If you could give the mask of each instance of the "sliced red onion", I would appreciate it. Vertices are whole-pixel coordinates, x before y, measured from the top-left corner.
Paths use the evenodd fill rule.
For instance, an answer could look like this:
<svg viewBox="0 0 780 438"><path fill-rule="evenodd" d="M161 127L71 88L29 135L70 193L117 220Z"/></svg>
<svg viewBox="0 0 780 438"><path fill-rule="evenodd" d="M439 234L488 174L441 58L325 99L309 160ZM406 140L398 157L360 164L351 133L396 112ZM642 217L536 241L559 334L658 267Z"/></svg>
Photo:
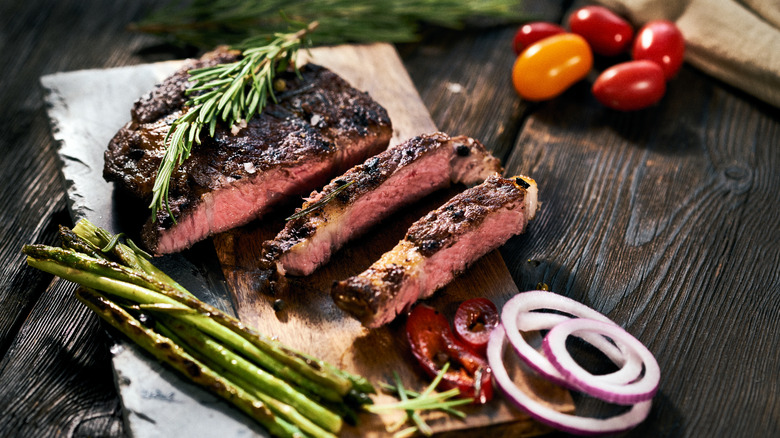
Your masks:
<svg viewBox="0 0 780 438"><path fill-rule="evenodd" d="M619 326L591 319L575 318L560 323L554 326L545 337L542 344L543 349L552 364L566 379L577 387L580 391L607 402L625 405L633 404L651 399L656 393L660 379L660 369L652 353L638 340ZM621 344L623 349L628 349L641 359L645 371L643 376L634 382L622 384L595 379L593 375L584 369L572 358L565 345L567 336L584 332L608 337Z"/></svg>
<svg viewBox="0 0 780 438"><path fill-rule="evenodd" d="M651 406L651 400L644 401L634 405L626 412L616 416L603 419L577 416L560 412L546 406L529 396L514 384L506 369L503 360L503 354L506 343L506 329L500 325L493 330L487 348L487 357L493 372L494 379L499 387L513 404L526 412L537 421L563 431L570 433L585 435L597 435L621 432L631 429L644 420L649 413Z"/></svg>
<svg viewBox="0 0 780 438"><path fill-rule="evenodd" d="M601 335L585 332L578 336L605 354L612 362L621 368L611 373L598 375L589 374L589 379L599 382L619 385L633 382L641 375L643 368L642 360L633 350L619 347L614 344L607 338ZM551 313L531 312L522 312L517 316L518 327L521 332L527 332L543 330L548 330L563 322L572 319L565 315ZM567 380L567 387L574 389L580 389ZM564 380L565 375L561 373Z"/></svg>
<svg viewBox="0 0 780 438"><path fill-rule="evenodd" d="M555 368L545 356L530 345L522 336L520 326L523 314L536 310L544 309L560 311L577 317L597 320L617 326L613 321L595 310L569 298L547 291L530 291L517 294L503 306L501 313L501 321L511 344L517 353L530 367L547 379L559 385L572 388L572 384ZM628 382L636 378L641 371L641 365L637 359L630 355L624 359L615 359L616 364L626 363L631 365L627 368L623 367L618 372L598 377L599 380L612 381L622 383ZM627 351L618 344L621 352Z"/></svg>

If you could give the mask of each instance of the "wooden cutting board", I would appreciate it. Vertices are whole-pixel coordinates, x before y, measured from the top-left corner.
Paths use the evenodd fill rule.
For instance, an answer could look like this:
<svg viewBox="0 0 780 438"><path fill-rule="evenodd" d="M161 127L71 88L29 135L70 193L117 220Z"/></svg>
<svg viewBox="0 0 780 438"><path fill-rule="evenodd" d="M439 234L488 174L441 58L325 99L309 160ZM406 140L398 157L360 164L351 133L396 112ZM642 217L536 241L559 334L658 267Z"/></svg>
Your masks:
<svg viewBox="0 0 780 438"><path fill-rule="evenodd" d="M386 327L369 331L336 307L328 294L332 282L360 272L403 237L407 226L463 187L435 194L402 210L336 254L330 263L307 278L292 279L290 290L280 297L261 294L257 263L261 244L282 228L283 220L301 201L294 199L261 220L211 239L218 263L210 265L203 260L214 256L209 245L203 244L185 254L161 259L162 264L179 272L196 271L198 279L184 285L211 302L238 315L241 320L293 347L376 381L390 381L396 371L408 388L421 389L427 383L414 361L404 336L402 316ZM112 186L101 180L102 152L114 132L129 119L130 104L180 64L168 63L104 71L76 72L43 77L55 135L61 143L61 155L73 219L85 217L115 232L133 232L119 216L123 200L114 195ZM113 359L130 432L137 436L166 436L168 431L202 433L206 430L222 431L222 435L260 433L254 425L243 426L248 420L156 364L127 345ZM334 70L357 88L366 91L387 109L394 126L393 145L415 135L437 130L393 46L385 44L317 48L303 57ZM498 251L493 251L427 302L451 317L460 301L482 295L500 305L518 292ZM547 431L498 397L485 406L465 408L469 416L463 421L436 414L426 416L436 432L460 430L509 423L512 435L527 436ZM530 386L556 409L567 411L574 409L568 393L517 371L517 381ZM397 417L364 414L359 428L346 429L344 436L386 436L385 426ZM278 298L284 302L284 310L275 313L271 305ZM218 270L224 275L224 293L220 292ZM377 403L393 400L380 394ZM157 415L165 415L166 421L154 420Z"/></svg>

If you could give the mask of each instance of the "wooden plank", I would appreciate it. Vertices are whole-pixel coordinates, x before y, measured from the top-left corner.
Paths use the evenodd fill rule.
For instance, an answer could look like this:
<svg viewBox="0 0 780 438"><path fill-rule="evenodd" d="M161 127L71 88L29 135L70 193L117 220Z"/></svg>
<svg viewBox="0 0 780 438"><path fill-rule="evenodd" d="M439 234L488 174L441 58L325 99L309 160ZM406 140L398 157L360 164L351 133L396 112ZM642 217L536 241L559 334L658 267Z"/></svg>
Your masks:
<svg viewBox="0 0 780 438"><path fill-rule="evenodd" d="M224 233L213 239L240 318L267 335L277 338L284 344L319 357L338 366L369 378L373 382L392 381L393 372L398 372L407 387L423 388L425 383L410 351L403 327L403 316L389 326L369 331L334 305L328 292L333 282L361 272L399 241L411 223L450 197L457 188L430 197L385 220L373 231L347 246L333 257L329 263L309 277L292 279L290 290L281 297L258 294L258 256L262 242L273 237L283 226L283 218L290 213L284 209L266 217L257 224ZM435 127L393 47L385 44L313 49L311 61L333 69L358 88L366 91L387 109L394 126L394 139L396 143L418 134L436 131ZM451 317L459 301L476 296L486 296L501 304L518 292L498 252L494 251L477 263L462 276L434 296L429 302ZM501 400L497 399L486 406L470 409L466 421L438 415L432 425L435 431L473 428L512 421L531 422L528 417L509 408ZM385 434L385 425L392 422L394 417L365 416L360 428L350 432L357 436L379 436ZM570 409L566 393L551 386L547 388L559 409ZM285 310L276 314L271 303L281 298L285 303ZM526 425L521 427L537 432L542 431Z"/></svg>
<svg viewBox="0 0 780 438"><path fill-rule="evenodd" d="M109 367L104 366L110 361L109 341L100 323L99 318L77 301L73 295L76 285L58 279L46 292L46 296L36 303L29 315L29 319L17 336L11 348L0 363L0 408L3 414L0 423L0 436L86 436L110 433L122 434L121 409L114 387L114 378Z"/></svg>

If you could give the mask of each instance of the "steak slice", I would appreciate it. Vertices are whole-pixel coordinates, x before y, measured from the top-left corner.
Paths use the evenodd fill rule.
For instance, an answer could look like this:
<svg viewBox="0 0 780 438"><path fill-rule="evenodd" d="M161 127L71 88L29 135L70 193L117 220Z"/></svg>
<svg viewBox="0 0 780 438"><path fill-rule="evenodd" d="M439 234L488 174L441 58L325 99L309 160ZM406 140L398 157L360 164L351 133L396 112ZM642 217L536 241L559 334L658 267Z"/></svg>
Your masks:
<svg viewBox="0 0 780 438"><path fill-rule="evenodd" d="M364 272L334 284L330 294L336 304L368 327L378 327L389 322L419 299L427 298L484 255L502 245L512 236L523 232L529 220L533 218L537 209L537 184L529 177L503 178L495 174L481 184L454 196L451 200L414 223L408 230L405 238Z"/></svg>
<svg viewBox="0 0 780 438"><path fill-rule="evenodd" d="M451 138L442 132L416 137L366 160L333 180L319 192L314 192L297 212L303 212L325 199L330 198L324 206L289 221L275 239L263 244L263 259L276 266L277 278L286 275L308 275L329 260L330 256L346 243L398 209L452 183L460 183L470 186L482 182L489 176L502 170L498 159L494 157L476 140L463 136Z"/></svg>
<svg viewBox="0 0 780 438"><path fill-rule="evenodd" d="M208 137L206 129L202 132L201 144L193 146L192 154L172 175L168 200L175 222L167 210L163 208L142 227L142 239L146 247L156 254L177 252L209 236L247 223L262 216L274 204L292 195L302 195L323 184L333 176L385 149L391 137L392 129L387 112L366 94L355 89L334 73L320 66L308 64L300 68L300 76L291 71L281 74L275 83L284 89L277 93L278 102L269 105L244 126L233 128L218 123L214 137ZM171 123L184 112L187 68L216 64L236 57L235 53L222 50L211 54L175 74L147 96L138 101L132 111L132 121L122 128L111 141L105 154L104 178L143 200L150 202L156 173L164 153L164 139Z"/></svg>

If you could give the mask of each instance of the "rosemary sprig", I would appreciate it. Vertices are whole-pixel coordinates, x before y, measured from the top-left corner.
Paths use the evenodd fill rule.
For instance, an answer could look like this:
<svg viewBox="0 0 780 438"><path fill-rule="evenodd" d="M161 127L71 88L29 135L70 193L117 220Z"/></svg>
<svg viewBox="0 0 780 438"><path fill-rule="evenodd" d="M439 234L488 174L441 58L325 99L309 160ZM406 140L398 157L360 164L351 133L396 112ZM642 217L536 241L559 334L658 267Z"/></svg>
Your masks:
<svg viewBox="0 0 780 438"><path fill-rule="evenodd" d="M307 35L316 29L319 24L315 21L295 32L287 33L277 33L272 41L251 45L243 50L241 59L231 63L222 64L190 71L190 80L195 84L186 92L191 95L186 105L186 112L173 122L165 138L166 150L158 170L153 190L151 205L153 217L164 205L172 219L176 221L168 203L171 176L178 166L189 157L193 144L201 142L200 135L203 128L208 125L210 137L214 135L218 121L224 121L230 126L250 119L256 114L261 112L270 100L276 101L274 90L274 81L276 74L293 66L299 49L308 42Z"/></svg>
<svg viewBox="0 0 780 438"><path fill-rule="evenodd" d="M402 410L406 411L406 416L397 423L388 427L388 432L396 431L394 438L406 437L418 432L429 437L434 432L427 423L421 418L420 412L426 410L439 410L461 418L465 417L464 412L452 409L457 406L473 403L473 399L452 399L459 395L459 390L455 388L439 393L434 391L449 368L449 363L445 363L442 369L426 389L421 393L408 390L404 387L398 375L394 372L395 386L389 385L383 385L384 389L396 394L401 398L399 402L389 404L364 406L364 409L376 414L387 411ZM412 421L415 425L398 431L408 420Z"/></svg>
<svg viewBox="0 0 780 438"><path fill-rule="evenodd" d="M233 44L249 38L262 37L284 30L287 24L277 11L283 10L288 18L302 22L319 21L321 27L317 33L317 44L336 44L350 42L409 42L419 39L421 23L428 23L447 28L457 29L487 19L496 22L516 21L527 18L522 14L519 2L515 0L377 0L362 2L351 0L330 0L313 3L309 0L193 0L189 2L172 2L155 10L140 22L131 26L135 30L165 36L174 41L207 49L219 44Z"/></svg>
<svg viewBox="0 0 780 438"><path fill-rule="evenodd" d="M285 221L288 221L300 218L311 212L321 208L329 202L336 196L356 181L352 180L340 186L328 194L318 201L307 207L286 218Z"/></svg>

